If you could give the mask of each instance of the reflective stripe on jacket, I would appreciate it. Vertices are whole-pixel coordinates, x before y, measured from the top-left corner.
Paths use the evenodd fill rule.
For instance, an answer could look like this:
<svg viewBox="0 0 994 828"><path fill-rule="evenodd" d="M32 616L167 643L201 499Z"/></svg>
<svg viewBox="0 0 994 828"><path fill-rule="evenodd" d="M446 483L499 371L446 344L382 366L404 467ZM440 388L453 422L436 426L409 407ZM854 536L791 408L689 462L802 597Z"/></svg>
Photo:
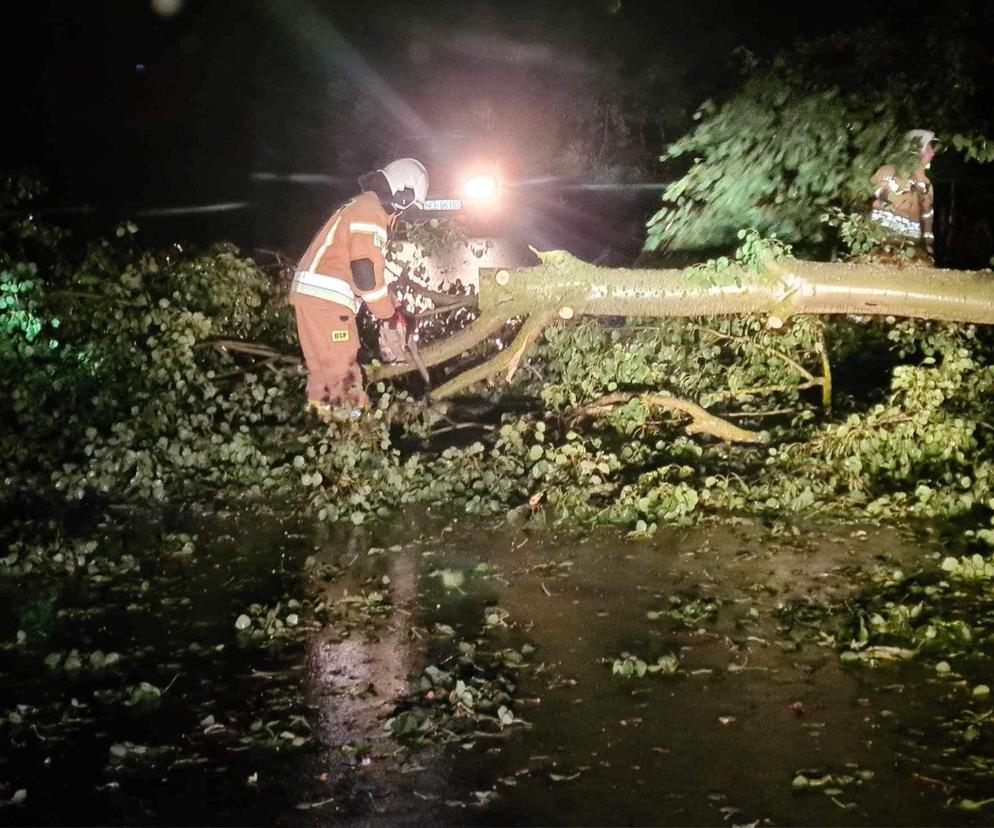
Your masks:
<svg viewBox="0 0 994 828"><path fill-rule="evenodd" d="M344 280L310 271L297 271L294 278L293 293L307 295L346 306L355 314L358 310L358 301L350 283Z"/></svg>
<svg viewBox="0 0 994 828"><path fill-rule="evenodd" d="M871 221L881 225L898 234L907 238L920 239L922 235L921 226L919 222L908 219L886 210L881 210L875 209L871 211L870 217Z"/></svg>
<svg viewBox="0 0 994 828"><path fill-rule="evenodd" d="M394 302L389 294L385 280L383 251L387 245L389 220L375 193L363 193L345 204L332 215L312 241L298 263L290 297L291 305L295 294L308 295L345 306L355 313L358 309L360 301L366 303L377 319L389 319L395 312ZM373 264L373 284L357 285L353 277L352 262L367 259Z"/></svg>

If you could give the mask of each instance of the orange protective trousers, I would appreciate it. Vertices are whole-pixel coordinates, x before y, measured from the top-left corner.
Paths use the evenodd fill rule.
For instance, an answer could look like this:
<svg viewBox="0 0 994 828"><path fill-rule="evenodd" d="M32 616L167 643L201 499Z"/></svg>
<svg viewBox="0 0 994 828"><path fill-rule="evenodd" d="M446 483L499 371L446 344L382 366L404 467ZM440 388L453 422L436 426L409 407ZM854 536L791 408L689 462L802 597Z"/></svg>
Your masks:
<svg viewBox="0 0 994 828"><path fill-rule="evenodd" d="M308 374L307 395L309 403L324 403L335 405L348 401L361 405L365 400L365 394L362 390L362 373L357 361L359 347L358 332L354 313L346 306L312 296L296 295L294 299L298 335Z"/></svg>

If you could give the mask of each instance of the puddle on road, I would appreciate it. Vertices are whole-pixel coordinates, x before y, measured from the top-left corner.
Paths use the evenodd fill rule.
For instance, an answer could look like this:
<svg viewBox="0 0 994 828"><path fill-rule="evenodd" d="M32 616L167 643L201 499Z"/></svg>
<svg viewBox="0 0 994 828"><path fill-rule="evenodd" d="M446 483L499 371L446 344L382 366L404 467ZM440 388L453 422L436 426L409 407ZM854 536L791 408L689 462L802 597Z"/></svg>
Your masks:
<svg viewBox="0 0 994 828"><path fill-rule="evenodd" d="M304 800L327 804L295 814L294 820L364 824L711 824L902 825L968 823L975 817L946 809L947 793L901 759L902 738L929 720L948 691L920 664L887 665L876 670L844 666L830 640L819 640L818 623L830 605L839 608L874 574L911 569L935 551L894 530L836 526L779 538L753 525L663 532L649 541L627 541L606 533L580 540L545 539L478 522L461 524L411 543L394 536L325 553L350 567L346 576L319 589L329 602L379 589L395 604L393 615L344 635L330 627L310 644L310 694L331 751L316 762L337 784L333 803L327 786L313 786ZM453 670L460 639L490 653L511 648L528 656L504 670L515 684L513 712L525 723L474 735L471 729L447 745L406 752L382 727L397 712L396 697L416 687L423 668ZM649 665L670 654L680 657L677 673L625 678L613 674L613 662L627 652ZM336 747L345 741L359 747L346 762ZM488 630L483 619L500 607L500 621Z"/></svg>
<svg viewBox="0 0 994 828"><path fill-rule="evenodd" d="M947 809L950 796L994 794L994 782L953 793L907 745L931 740L949 764L961 761L935 725L938 717L976 713L965 761L981 768L994 751L989 702L969 703L970 686L940 678L924 659L869 668L843 664L830 636L859 592L898 567L909 573L942 548L890 529L831 526L778 536L751 522L663 532L651 540L631 541L606 531L582 539L536 535L481 520L410 520L372 531L325 531L260 515L232 514L141 524L86 551L85 536L58 540L75 558L45 573L1 579L0 738L0 801L26 789L27 801L3 806L0 821L28 824L221 824L822 825L981 824L986 814Z"/></svg>

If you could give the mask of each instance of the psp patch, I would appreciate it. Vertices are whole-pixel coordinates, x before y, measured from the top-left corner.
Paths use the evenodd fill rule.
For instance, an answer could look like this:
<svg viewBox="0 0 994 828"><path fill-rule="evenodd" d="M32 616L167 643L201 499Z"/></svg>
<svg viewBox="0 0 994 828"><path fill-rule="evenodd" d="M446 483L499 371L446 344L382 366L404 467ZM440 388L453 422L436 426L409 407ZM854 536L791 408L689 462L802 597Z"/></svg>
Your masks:
<svg viewBox="0 0 994 828"><path fill-rule="evenodd" d="M333 342L343 342L349 340L349 331L345 330L337 330L332 332L331 338Z"/></svg>

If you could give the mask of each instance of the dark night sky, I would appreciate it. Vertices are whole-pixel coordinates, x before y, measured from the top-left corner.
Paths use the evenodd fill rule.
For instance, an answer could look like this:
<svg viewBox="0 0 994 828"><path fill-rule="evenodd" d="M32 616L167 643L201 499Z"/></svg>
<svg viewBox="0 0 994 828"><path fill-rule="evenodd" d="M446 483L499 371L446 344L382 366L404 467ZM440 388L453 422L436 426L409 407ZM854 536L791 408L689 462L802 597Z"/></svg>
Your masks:
<svg viewBox="0 0 994 828"><path fill-rule="evenodd" d="M19 18L2 23L15 48L2 50L8 147L3 166L10 170L36 169L50 184L52 202L112 204L188 203L247 197L252 170L273 169L353 176L390 149L412 152L404 138L423 128L440 133L465 131L467 123L484 124L495 136L511 124L518 129L520 171L540 174L543 149L526 141L555 141L541 127L550 92L596 82L607 65L619 66L622 76L638 78L657 65L649 106L658 107L654 154L677 135L700 100L734 82L736 45L767 55L799 36L849 29L892 16L915 37L916 20L912 4L846 0L829 4L627 0L435 2L334 2L330 0L105 0L99 3L53 1L19 5ZM346 100L350 126L342 133L339 105Z"/></svg>
<svg viewBox="0 0 994 828"><path fill-rule="evenodd" d="M872 2L786 5L710 0L687 2L625 2L611 15L611 0L573 4L567 13L560 2L409 3L263 2L161 0L160 5L181 7L172 17L154 14L153 3L131 0L82 3L57 1L21 5L19 19L4 26L19 48L4 52L5 108L12 116L14 151L7 156L5 167L35 166L52 175L90 185L111 178L140 182L139 189L209 192L228 189L259 154L278 156L280 132L291 132L307 110L324 107L316 66L324 61L328 75L342 74L339 66L320 51L341 52L327 37L335 29L381 77L426 118L446 118L445 88L467 99L465 72L471 50L488 55L485 68L474 66L476 87L500 88L509 72L508 50L551 46L553 62L620 43L631 53L662 55L674 78L672 95L693 105L730 69L730 50L740 43L765 51L796 36L851 26L878 18L890 4ZM406 75L410 50L428 51L417 89ZM273 105L275 99L285 122L277 125L261 105ZM495 41L487 53L486 37Z"/></svg>

